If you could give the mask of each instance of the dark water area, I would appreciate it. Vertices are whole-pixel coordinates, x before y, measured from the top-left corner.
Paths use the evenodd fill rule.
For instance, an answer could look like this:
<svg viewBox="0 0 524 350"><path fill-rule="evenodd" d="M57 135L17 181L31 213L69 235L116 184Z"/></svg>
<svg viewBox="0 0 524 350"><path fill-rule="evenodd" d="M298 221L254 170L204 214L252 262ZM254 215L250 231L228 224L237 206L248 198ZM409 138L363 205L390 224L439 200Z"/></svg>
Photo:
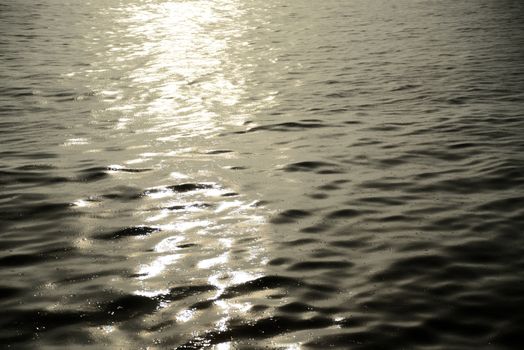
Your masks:
<svg viewBox="0 0 524 350"><path fill-rule="evenodd" d="M4 0L0 4L0 338L1 348L26 349L171 349L521 349L524 337L524 2L505 0L407 0L245 1L119 0L55 1Z"/></svg>

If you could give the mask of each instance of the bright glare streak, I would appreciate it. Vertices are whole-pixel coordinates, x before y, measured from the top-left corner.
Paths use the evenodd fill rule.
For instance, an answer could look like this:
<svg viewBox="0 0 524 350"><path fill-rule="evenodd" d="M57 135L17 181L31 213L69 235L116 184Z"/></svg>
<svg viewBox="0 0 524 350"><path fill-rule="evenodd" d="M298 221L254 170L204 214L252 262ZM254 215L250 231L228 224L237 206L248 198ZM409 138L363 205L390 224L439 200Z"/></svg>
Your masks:
<svg viewBox="0 0 524 350"><path fill-rule="evenodd" d="M192 319L195 313L195 311L191 309L187 309L182 311L175 316L175 319L179 322L187 322Z"/></svg>
<svg viewBox="0 0 524 350"><path fill-rule="evenodd" d="M212 349L215 350L228 350L232 349L231 342L224 342L226 343L222 343L214 345Z"/></svg>
<svg viewBox="0 0 524 350"><path fill-rule="evenodd" d="M219 213L229 209L237 207L237 208L242 206L243 202L238 200L236 201L224 202L220 203L220 204L215 211L217 213Z"/></svg>
<svg viewBox="0 0 524 350"><path fill-rule="evenodd" d="M145 291L140 291L142 290L136 291L133 293L136 295L143 296L151 298L154 298L169 293L169 290L167 289L159 289L161 290Z"/></svg>
<svg viewBox="0 0 524 350"><path fill-rule="evenodd" d="M155 247L155 251L160 253L167 252L172 252L180 249L176 246L180 244L180 242L184 240L184 237L178 236L172 236L174 237L169 237L165 239L158 243Z"/></svg>
<svg viewBox="0 0 524 350"><path fill-rule="evenodd" d="M214 266L222 264L224 264L228 261L229 253L227 252L217 257L204 260L200 261L197 265L198 268L203 269L207 269Z"/></svg>
<svg viewBox="0 0 524 350"><path fill-rule="evenodd" d="M138 272L140 276L139 279L148 279L156 276L160 274L170 265L177 261L181 257L178 255L166 255L168 256L163 256L156 259L150 264L146 265L142 265Z"/></svg>

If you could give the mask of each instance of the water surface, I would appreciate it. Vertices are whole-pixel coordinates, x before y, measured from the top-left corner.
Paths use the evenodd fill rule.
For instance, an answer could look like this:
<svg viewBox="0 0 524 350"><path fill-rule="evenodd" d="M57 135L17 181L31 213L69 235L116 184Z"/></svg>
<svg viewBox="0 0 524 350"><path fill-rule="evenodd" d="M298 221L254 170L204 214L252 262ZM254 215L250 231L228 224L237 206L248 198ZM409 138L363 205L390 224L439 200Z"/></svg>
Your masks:
<svg viewBox="0 0 524 350"><path fill-rule="evenodd" d="M104 1L8 0L0 6L0 342L10 348L293 349L325 348L358 349L517 349L523 341L524 292L524 8L520 1L328 0L320 2L268 0L161 1L117 0Z"/></svg>

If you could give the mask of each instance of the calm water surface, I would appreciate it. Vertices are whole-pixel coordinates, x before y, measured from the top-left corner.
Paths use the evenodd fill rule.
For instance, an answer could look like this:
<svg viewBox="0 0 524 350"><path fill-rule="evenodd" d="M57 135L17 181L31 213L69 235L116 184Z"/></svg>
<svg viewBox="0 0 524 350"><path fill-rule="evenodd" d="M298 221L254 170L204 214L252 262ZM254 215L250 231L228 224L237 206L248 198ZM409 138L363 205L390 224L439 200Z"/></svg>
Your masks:
<svg viewBox="0 0 524 350"><path fill-rule="evenodd" d="M524 3L514 0L398 0L255 1L251 0L108 0L5 0L0 3L0 338L2 346L19 349L87 348L272 349L519 349L524 340Z"/></svg>

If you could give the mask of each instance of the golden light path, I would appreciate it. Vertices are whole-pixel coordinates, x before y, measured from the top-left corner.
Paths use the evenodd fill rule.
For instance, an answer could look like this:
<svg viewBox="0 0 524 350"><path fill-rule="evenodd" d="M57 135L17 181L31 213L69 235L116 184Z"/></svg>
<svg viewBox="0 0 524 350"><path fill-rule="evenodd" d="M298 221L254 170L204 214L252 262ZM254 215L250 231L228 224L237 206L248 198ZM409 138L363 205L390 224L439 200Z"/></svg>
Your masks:
<svg viewBox="0 0 524 350"><path fill-rule="evenodd" d="M162 303L157 313L180 324L195 324L200 316L202 325L212 322L212 328L193 330L192 337L203 331L224 331L233 317L244 315L251 307L251 303L219 298L226 288L263 276L268 259L264 244L266 212L257 205L258 198L228 194L236 191L234 180L220 175L220 167L205 153L216 148L218 134L229 125L242 126L254 111L271 103L276 92L269 92L267 97L257 102L246 102L246 68L236 61L231 44L242 46L241 39L245 28L240 19L242 14L241 3L236 0L213 1L145 1L112 8L104 15L115 19L114 30L100 37L93 33L93 43L106 42L106 55L83 73L94 83L91 87L108 107L93 112L93 123L113 122L111 140L125 148L125 159L115 159L109 167L111 175L125 183L136 181L133 173L121 171L135 166L153 169L160 176L154 177L145 172L141 183L147 187L139 208L130 209L143 226L154 227L160 233L149 236L132 238L137 242L121 249L135 265L137 287L134 294L152 297L164 296L176 285L206 284L214 287L214 292L206 298L214 303L212 315L169 300ZM170 185L184 182L204 183L206 187L184 193L173 191ZM93 331L99 337L116 332L116 327L109 325ZM72 138L65 147L88 143L86 139ZM141 245L151 244L148 254L131 250ZM93 201L79 199L75 204L83 208L93 205ZM231 160L240 155L224 152L219 159ZM215 349L230 349L231 342L216 344ZM195 245L191 251L180 247Z"/></svg>
<svg viewBox="0 0 524 350"><path fill-rule="evenodd" d="M189 145L175 155L183 158L184 151L191 154L195 137L198 143L217 134L225 123L236 122L229 116L220 115L224 109L234 107L243 91L243 80L241 76L226 77L229 68L223 66L227 59L227 41L237 33L218 31L220 38L211 34L217 31L214 27L226 27L223 22L233 20L224 17L225 12L234 17L235 3L220 3L221 12L217 13L208 2L166 2L158 4L149 4L131 10L129 34L133 37L146 36L145 44L133 52L155 58L148 65L135 70L131 77L134 84L149 86L138 102L144 104L134 118L149 118L140 133L154 137L160 142ZM201 278L207 275L207 283L217 288L213 298L217 300L226 287L259 277L262 273L251 270L253 264L239 261L232 262L231 252L236 235L240 235L247 229L253 229L263 223L264 218L257 215L251 204L238 200L217 200L224 192L217 183L215 188L201 191L202 202L213 202L218 203L212 216L204 209L203 219L197 207L172 220L168 209L146 218L147 223L165 222L157 226L164 231L173 232L175 236L167 237L155 245L154 250L160 255L150 263L140 266L138 273L144 284L143 289L135 292L139 294L164 293L165 289L151 290L146 280L167 273L183 258L178 246L185 240L195 242L195 237L202 237L209 253L201 255L194 268L201 271L193 273ZM219 309L215 326L216 330L224 330L232 315L247 311L250 307L249 303L239 304L218 299L215 304ZM169 191L160 191L150 196L167 200L165 207L175 205L190 206L193 197L187 202ZM264 265L264 253L259 246L250 246L251 250L241 260L256 260L257 270ZM196 316L197 311L193 309L183 309L174 316L178 323L188 322ZM158 157L164 159L170 155L170 151L145 154L147 158ZM131 119L124 117L119 121L118 128L124 128ZM189 174L176 177L190 178ZM228 348L224 343L217 348ZM175 203L170 201L175 195ZM247 270L241 268L246 264Z"/></svg>

